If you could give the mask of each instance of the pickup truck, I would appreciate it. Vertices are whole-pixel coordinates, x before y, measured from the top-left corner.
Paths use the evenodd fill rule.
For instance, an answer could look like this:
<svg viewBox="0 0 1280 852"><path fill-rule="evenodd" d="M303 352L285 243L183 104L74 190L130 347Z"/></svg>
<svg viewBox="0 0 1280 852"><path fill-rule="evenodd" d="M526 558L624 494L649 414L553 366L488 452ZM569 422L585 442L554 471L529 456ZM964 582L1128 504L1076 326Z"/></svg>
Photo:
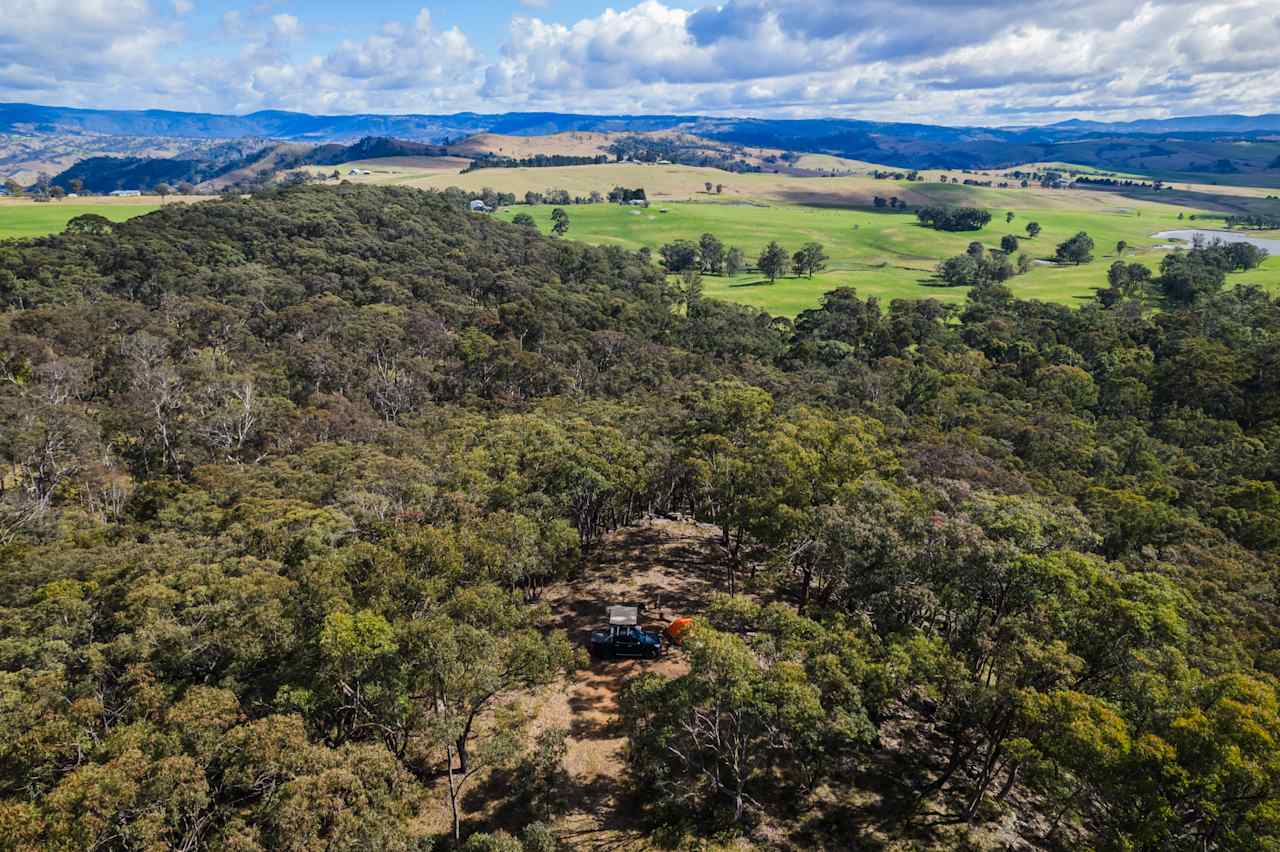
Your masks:
<svg viewBox="0 0 1280 852"><path fill-rule="evenodd" d="M592 632L590 640L590 653L595 657L609 659L633 657L637 658L656 659L663 654L663 640L661 634L644 630L634 625L611 625L606 628Z"/></svg>

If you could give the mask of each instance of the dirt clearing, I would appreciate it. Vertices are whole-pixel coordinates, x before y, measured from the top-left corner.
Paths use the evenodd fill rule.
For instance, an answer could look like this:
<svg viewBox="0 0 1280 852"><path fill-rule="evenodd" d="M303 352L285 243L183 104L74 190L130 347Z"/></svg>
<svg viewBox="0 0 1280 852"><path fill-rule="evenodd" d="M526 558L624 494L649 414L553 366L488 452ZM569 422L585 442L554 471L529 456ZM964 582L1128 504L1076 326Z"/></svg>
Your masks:
<svg viewBox="0 0 1280 852"><path fill-rule="evenodd" d="M661 629L677 616L703 612L724 574L718 563L718 531L712 526L655 518L640 525L620 530L607 537L578 577L549 590L544 598L572 642L585 649L591 630L607 623L606 607L621 603L641 605L640 624L648 629ZM562 727L569 731L566 767L573 783L571 812L557 822L558 833L575 849L622 848L645 843L629 817L633 811L626 801L625 741L618 720L618 695L628 680L647 670L676 677L688 669L682 652L675 648L658 661L626 660L593 660L572 678L550 688L541 696L535 728Z"/></svg>

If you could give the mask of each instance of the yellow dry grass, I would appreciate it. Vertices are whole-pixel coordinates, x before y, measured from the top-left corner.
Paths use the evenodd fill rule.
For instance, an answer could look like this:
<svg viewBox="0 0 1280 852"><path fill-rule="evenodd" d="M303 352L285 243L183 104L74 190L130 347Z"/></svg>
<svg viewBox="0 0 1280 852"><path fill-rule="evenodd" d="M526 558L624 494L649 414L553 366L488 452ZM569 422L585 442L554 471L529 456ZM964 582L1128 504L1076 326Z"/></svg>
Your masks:
<svg viewBox="0 0 1280 852"><path fill-rule="evenodd" d="M17 208L28 207L37 208L56 207L60 205L71 206L87 204L113 206L152 206L175 203L193 203L206 200L214 196L189 195L191 196L171 195L165 198L152 194L138 196L120 197L101 195L83 195L76 198L69 198L62 201L37 202L30 198L0 197L0 206L7 208Z"/></svg>
<svg viewBox="0 0 1280 852"><path fill-rule="evenodd" d="M486 188L513 193L520 199L527 191L542 192L552 188L564 189L574 196L587 196L593 191L606 193L615 186L643 187L652 201L702 201L724 203L774 203L840 207L868 207L876 196L896 196L912 206L933 203L973 203L997 209L1072 209L1090 211L1116 208L1118 199L1113 194L1083 190L1045 190L1038 187L999 189L924 182L880 181L864 174L834 177L804 177L771 173L736 174L717 169L678 165L655 165L630 163L542 168L482 169L465 174L437 160L431 168L423 161L394 166L380 160L338 166L345 179L357 183L401 185L437 190L452 186L476 192ZM353 164L371 170L371 174L345 178L345 174ZM313 171L330 174L335 167L316 167ZM718 184L724 187L722 194L713 190ZM707 182L713 185L712 193L706 191Z"/></svg>
<svg viewBox="0 0 1280 852"><path fill-rule="evenodd" d="M484 133L473 135L450 147L451 152L462 156L492 154L505 157L522 158L537 155L592 156L607 153L607 147L622 134L571 131L537 136L521 136Z"/></svg>

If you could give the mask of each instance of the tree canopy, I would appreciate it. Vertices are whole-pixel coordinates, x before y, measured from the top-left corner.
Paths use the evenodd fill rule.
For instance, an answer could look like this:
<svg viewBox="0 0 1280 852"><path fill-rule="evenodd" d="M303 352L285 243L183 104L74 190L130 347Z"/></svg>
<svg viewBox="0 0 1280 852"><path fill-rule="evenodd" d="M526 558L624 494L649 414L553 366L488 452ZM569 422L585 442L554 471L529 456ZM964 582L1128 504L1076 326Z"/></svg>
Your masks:
<svg viewBox="0 0 1280 852"><path fill-rule="evenodd" d="M980 230L991 222L992 214L987 210L979 208L930 205L919 208L916 214L921 224L943 231L973 231Z"/></svg>
<svg viewBox="0 0 1280 852"><path fill-rule="evenodd" d="M437 802L470 848L548 848L561 738L531 729L528 709L582 659L545 605L547 588L566 579L617 530L648 514L681 513L714 527L715 558L673 560L672 570L713 574L723 594L698 618L681 666L629 680L618 711L647 829L712 838L719 831L848 849L854 812L870 799L902 806L901 839L915 837L917 814L953 827L986 825L1045 848L1249 850L1280 844L1280 615L1275 573L1280 546L1280 300L1248 283L1250 257L1216 245L1171 254L1157 277L1117 260L1097 300L1076 308L1020 299L994 275L954 308L935 300L877 301L844 286L791 321L703 297L696 285L706 248L690 242L689 282L675 282L644 253L586 245L466 212L464 198L397 187L306 185L161 210L120 224L79 216L62 235L0 244L0 577L0 837L13 848L420 849L436 844L423 811ZM536 819L498 824L476 800L512 794L536 801ZM1000 260L987 250L957 263Z"/></svg>

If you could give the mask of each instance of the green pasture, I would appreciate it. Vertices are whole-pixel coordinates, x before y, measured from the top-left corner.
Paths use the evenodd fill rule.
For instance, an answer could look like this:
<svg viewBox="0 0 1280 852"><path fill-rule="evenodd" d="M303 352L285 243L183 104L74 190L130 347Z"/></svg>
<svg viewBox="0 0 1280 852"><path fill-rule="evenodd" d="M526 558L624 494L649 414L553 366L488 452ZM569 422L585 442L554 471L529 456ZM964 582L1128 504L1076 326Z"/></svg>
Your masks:
<svg viewBox="0 0 1280 852"><path fill-rule="evenodd" d="M941 232L920 226L913 214L775 204L657 203L647 209L605 204L568 207L571 239L636 249L647 246L656 251L660 245L680 238L697 241L702 233L713 233L727 245L740 247L752 263L769 240L776 240L791 252L810 240L822 243L831 258L827 271L811 279L791 277L770 284L754 272L733 277L707 276L703 282L708 295L758 307L779 315L792 315L817 304L822 294L838 286L854 286L862 296L875 295L885 302L897 298L935 298L956 302L964 300L965 289L939 287L931 274L939 260L963 252L973 239L996 249L1005 233L1022 237L1020 248L1036 260L1050 260L1058 243L1083 230L1095 240L1094 262L1077 266L1036 265L1030 272L1009 282L1018 297L1077 305L1092 298L1095 290L1106 285L1106 270L1117 257L1114 246L1122 239L1129 245L1124 259L1157 267L1166 250L1152 248L1167 241L1151 238L1158 231L1216 225L1176 218L1184 209L1159 204L1123 203L1095 210L1038 209L1022 211L989 203L1017 197L1015 193L955 186L957 200L988 205L994 219L983 231L958 233ZM1230 276L1232 280L1280 286L1280 257L1272 257L1257 271ZM541 230L549 233L551 205L502 209L497 215L508 220L518 212L531 213ZM1043 228L1037 239L1026 239L1025 225L1036 220ZM935 187L943 201L951 188ZM1013 222L1006 224L1006 212L1014 212Z"/></svg>
<svg viewBox="0 0 1280 852"><path fill-rule="evenodd" d="M122 221L157 210L160 205L112 203L73 203L59 202L39 203L14 202L0 204L0 239L37 237L62 232L68 221L80 215L93 213L101 215L113 221Z"/></svg>

